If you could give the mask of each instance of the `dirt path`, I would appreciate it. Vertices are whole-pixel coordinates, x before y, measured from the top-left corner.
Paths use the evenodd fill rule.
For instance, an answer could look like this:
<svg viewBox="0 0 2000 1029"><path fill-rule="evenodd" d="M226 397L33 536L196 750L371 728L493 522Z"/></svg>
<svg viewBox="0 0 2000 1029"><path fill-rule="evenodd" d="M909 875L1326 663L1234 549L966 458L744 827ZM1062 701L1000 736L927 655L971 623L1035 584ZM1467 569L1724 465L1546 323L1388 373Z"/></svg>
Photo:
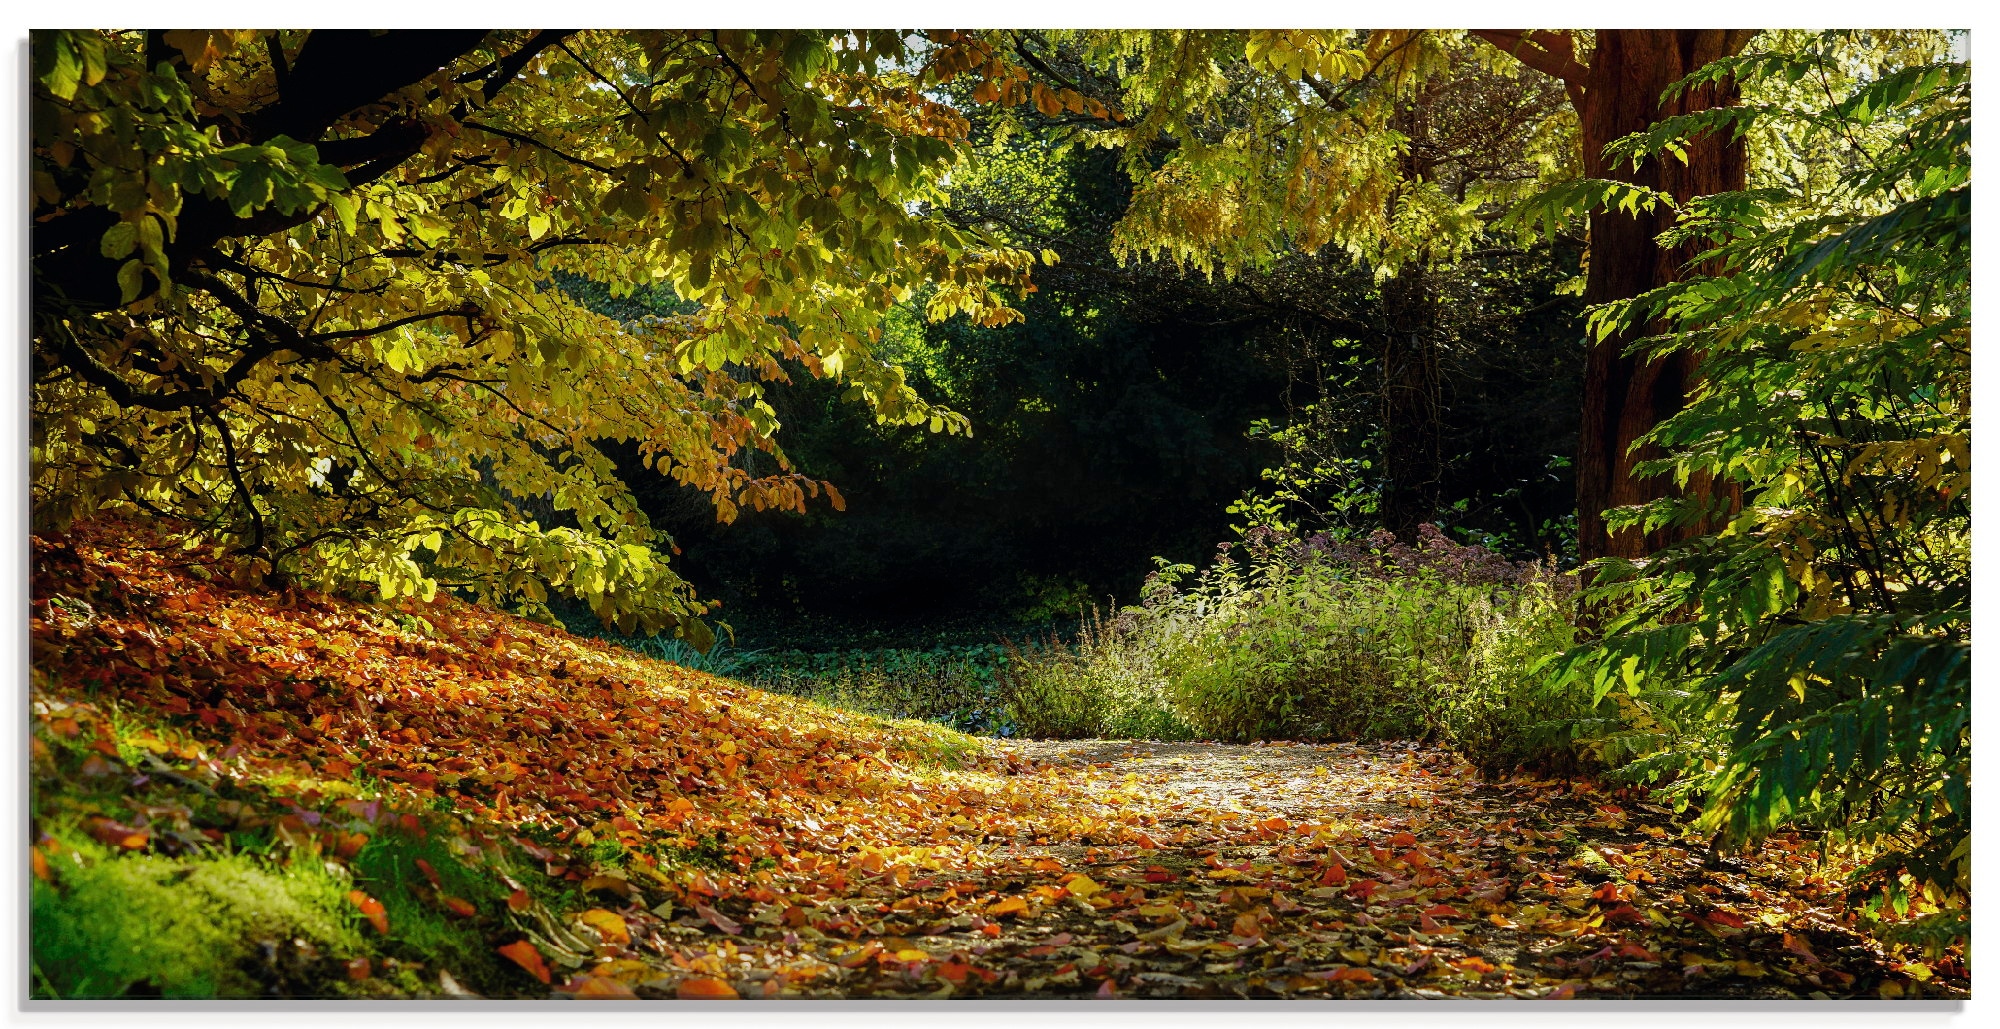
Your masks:
<svg viewBox="0 0 2000 1029"><path fill-rule="evenodd" d="M1123 790L1126 819L1143 825L1136 847L1109 840L1000 840L1002 859L975 884L982 894L1000 899L1026 891L1039 901L1021 912L987 903L988 916L910 933L892 943L943 962L950 995L1153 997L1722 997L1755 998L1963 996L1963 980L1901 966L1838 921L1838 885L1816 877L1794 841L1782 841L1755 860L1706 869L1663 808L1569 784L1531 780L1486 784L1450 755L1406 745L1221 745L1094 741L1010 743L1004 748L1047 777ZM896 967L877 962L803 992L830 996L929 994L939 965Z"/></svg>

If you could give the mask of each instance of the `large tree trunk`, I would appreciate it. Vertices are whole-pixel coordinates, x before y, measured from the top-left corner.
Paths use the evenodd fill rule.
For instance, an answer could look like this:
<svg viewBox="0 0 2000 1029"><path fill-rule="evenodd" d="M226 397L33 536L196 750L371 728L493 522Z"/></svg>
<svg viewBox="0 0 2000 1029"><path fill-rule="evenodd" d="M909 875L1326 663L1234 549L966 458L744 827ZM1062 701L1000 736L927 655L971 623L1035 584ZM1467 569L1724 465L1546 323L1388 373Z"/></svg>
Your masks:
<svg viewBox="0 0 2000 1029"><path fill-rule="evenodd" d="M1579 113L1585 175L1639 184L1671 194L1676 200L1745 188L1746 161L1742 142L1708 135L1688 147L1686 164L1669 158L1648 160L1635 172L1628 163L1610 167L1603 158L1604 145L1666 117L1734 103L1734 86L1707 86L1686 92L1663 107L1658 100L1668 86L1707 63L1739 52L1752 33L1739 30L1600 30L1583 84ZM1587 359L1577 472L1580 558L1585 561L1604 556L1640 558L1677 540L1714 531L1708 523L1641 534L1635 529L1609 533L1603 513L1608 508L1644 503L1677 491L1669 477L1635 478L1634 464L1661 456L1656 447L1631 448L1636 438L1681 408L1698 375L1698 355L1684 352L1661 362L1624 355L1630 337L1619 336L1594 344ZM1677 279L1693 256L1691 248L1660 248L1654 237L1672 223L1672 214L1663 210L1645 215L1603 210L1592 215L1585 300L1588 305L1629 298ZM1704 478L1689 482L1685 493L1711 500L1713 485Z"/></svg>
<svg viewBox="0 0 2000 1029"><path fill-rule="evenodd" d="M1564 32L1476 29L1476 36L1563 82L1578 114L1584 175L1645 185L1681 200L1745 187L1746 163L1742 142L1707 135L1688 146L1686 162L1671 158L1649 159L1636 171L1627 163L1612 167L1603 157L1604 145L1664 118L1736 102L1734 84L1710 85L1686 91L1664 105L1659 100L1668 86L1709 62L1738 53L1755 33L1750 30L1599 30L1587 65L1576 57L1574 40ZM1624 355L1630 335L1593 343L1587 362L1576 476L1581 560L1610 556L1639 558L1673 542L1713 531L1713 522L1661 529L1645 535L1633 530L1610 534L1603 513L1610 508L1643 503L1678 492L1669 478L1635 478L1635 464L1660 456L1656 448L1631 446L1641 435L1682 407L1698 376L1699 355L1685 353L1665 361L1642 360ZM1677 279L1693 257L1691 248L1662 249L1654 238L1673 222L1669 211L1641 214L1601 211L1591 215L1585 302L1592 304L1631 298ZM1714 495L1715 485L1702 476L1689 482L1683 494L1733 508L1739 497Z"/></svg>

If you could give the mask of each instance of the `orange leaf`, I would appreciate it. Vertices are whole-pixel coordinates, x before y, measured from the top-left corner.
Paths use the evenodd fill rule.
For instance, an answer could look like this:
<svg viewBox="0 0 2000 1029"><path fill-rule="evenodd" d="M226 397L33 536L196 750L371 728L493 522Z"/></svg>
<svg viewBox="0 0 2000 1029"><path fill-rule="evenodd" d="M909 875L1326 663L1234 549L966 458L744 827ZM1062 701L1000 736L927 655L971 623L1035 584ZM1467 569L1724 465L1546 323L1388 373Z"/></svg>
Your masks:
<svg viewBox="0 0 2000 1029"><path fill-rule="evenodd" d="M1342 864L1336 862L1329 865L1319 880L1321 885L1335 886L1345 884L1349 878Z"/></svg>
<svg viewBox="0 0 2000 1029"><path fill-rule="evenodd" d="M511 911L518 912L526 911L532 904L531 898L525 890L516 888L508 897L506 901L508 907Z"/></svg>
<svg viewBox="0 0 2000 1029"><path fill-rule="evenodd" d="M378 932L386 935L389 931L389 923L385 908L378 900L359 890L349 890L346 898L358 908Z"/></svg>
<svg viewBox="0 0 2000 1029"><path fill-rule="evenodd" d="M676 996L680 999L736 999L740 996L733 987L721 979L709 977L686 979L676 986Z"/></svg>
<svg viewBox="0 0 2000 1029"><path fill-rule="evenodd" d="M526 938L498 948L498 953L514 962L545 984L551 983L550 972L540 952Z"/></svg>
<svg viewBox="0 0 2000 1029"><path fill-rule="evenodd" d="M366 957L358 957L347 962L346 969L348 977L352 980L363 980L371 977L372 971L370 959Z"/></svg>
<svg viewBox="0 0 2000 1029"><path fill-rule="evenodd" d="M1016 896L1007 898L995 904L988 908L987 915L995 917L1001 917L1018 914L1024 912L1028 909L1028 904L1024 898Z"/></svg>
<svg viewBox="0 0 2000 1029"><path fill-rule="evenodd" d="M1334 971L1329 978L1334 981L1374 982L1376 978L1372 972L1367 969L1352 967L1343 967Z"/></svg>
<svg viewBox="0 0 2000 1029"><path fill-rule="evenodd" d="M445 907L458 916L467 918L474 917L477 913L477 908L466 900L453 896L446 895L439 898Z"/></svg>
<svg viewBox="0 0 2000 1029"><path fill-rule="evenodd" d="M615 978L592 976L584 979L572 995L577 998L590 999L609 999L632 1000L638 999L632 989Z"/></svg>
<svg viewBox="0 0 2000 1029"><path fill-rule="evenodd" d="M30 847L32 873L36 878L45 882L51 880L51 872L47 861L39 847Z"/></svg>

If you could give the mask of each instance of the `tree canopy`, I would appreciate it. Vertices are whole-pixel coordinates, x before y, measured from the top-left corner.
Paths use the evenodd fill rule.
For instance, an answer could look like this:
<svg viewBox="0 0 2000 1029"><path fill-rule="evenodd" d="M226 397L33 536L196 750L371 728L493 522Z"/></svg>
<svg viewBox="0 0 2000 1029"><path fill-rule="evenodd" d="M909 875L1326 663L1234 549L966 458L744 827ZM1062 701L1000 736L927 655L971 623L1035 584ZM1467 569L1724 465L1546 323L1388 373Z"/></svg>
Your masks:
<svg viewBox="0 0 2000 1029"><path fill-rule="evenodd" d="M584 597L607 619L653 630L702 614L598 444L633 440L651 469L707 492L725 520L742 508L797 507L833 487L790 471L763 390L796 370L836 380L884 420L962 431L962 417L924 402L877 352L883 314L924 286L932 317L963 314L990 325L1018 317L997 289L1024 286L1031 255L936 217L925 204L954 165L965 118L924 92L985 60L971 37L870 32L159 31L37 33L33 55L34 494L37 525L59 525L89 511L119 507L187 518L272 574L329 585L371 581L385 596L451 587L541 604L551 589ZM614 293L663 284L691 305L686 314L619 323L553 285L563 272L602 282ZM523 513L523 500L542 497L568 524L543 524ZM776 468L752 475L742 455L767 452Z"/></svg>

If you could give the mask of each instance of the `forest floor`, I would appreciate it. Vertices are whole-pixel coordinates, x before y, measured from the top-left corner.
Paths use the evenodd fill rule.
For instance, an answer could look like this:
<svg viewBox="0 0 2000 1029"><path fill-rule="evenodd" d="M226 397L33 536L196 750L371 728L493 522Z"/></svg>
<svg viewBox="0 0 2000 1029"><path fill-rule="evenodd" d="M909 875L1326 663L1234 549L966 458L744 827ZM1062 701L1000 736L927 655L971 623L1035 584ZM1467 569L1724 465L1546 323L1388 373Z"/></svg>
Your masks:
<svg viewBox="0 0 2000 1029"><path fill-rule="evenodd" d="M1519 776L1487 782L1453 754L1408 744L1250 745L979 740L924 723L882 721L758 691L452 600L375 604L222 583L191 555L129 527L105 524L33 541L34 970L40 995L482 996L641 999L908 997L1333 998L1538 997L1964 997L1967 972L1956 959L1929 962L1868 936L1807 839L1778 837L1756 853L1712 861L1669 811L1600 784ZM275 886L197 895L208 869L247 859ZM217 968L173 972L194 940L220 949ZM297 902L230 909L290 889ZM187 901L144 908L145 890Z"/></svg>

